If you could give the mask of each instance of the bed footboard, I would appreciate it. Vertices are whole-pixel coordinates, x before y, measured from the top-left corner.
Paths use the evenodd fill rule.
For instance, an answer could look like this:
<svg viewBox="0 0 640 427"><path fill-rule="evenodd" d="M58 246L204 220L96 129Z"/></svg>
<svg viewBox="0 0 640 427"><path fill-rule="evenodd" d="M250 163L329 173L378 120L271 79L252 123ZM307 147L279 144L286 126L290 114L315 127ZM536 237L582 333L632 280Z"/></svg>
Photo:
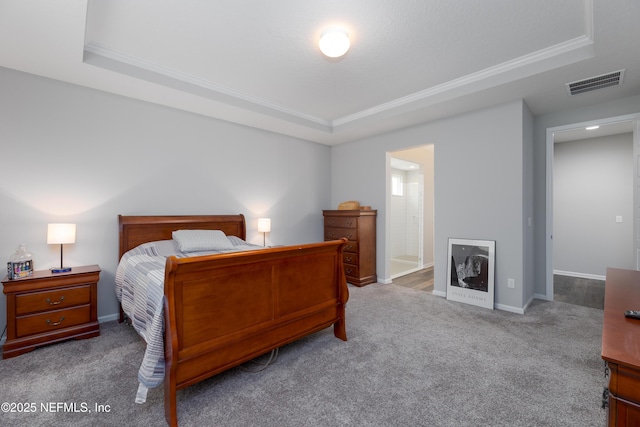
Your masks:
<svg viewBox="0 0 640 427"><path fill-rule="evenodd" d="M342 250L347 240L342 240L194 258L168 258L165 272L165 414L168 424L177 426L176 391L191 385L333 324L335 336L346 341L345 306L348 299L348 290L343 269Z"/></svg>

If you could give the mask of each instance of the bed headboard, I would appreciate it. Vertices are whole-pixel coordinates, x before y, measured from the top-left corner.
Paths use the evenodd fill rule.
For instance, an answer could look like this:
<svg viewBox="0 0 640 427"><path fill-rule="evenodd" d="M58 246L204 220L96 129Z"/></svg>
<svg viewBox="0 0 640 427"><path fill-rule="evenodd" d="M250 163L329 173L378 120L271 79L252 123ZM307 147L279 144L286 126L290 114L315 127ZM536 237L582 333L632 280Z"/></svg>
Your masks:
<svg viewBox="0 0 640 427"><path fill-rule="evenodd" d="M166 216L128 216L118 215L119 229L119 260L125 252L143 243L154 241L172 239L172 231L186 229L221 230L227 235L231 235L246 240L246 228L245 217L241 214L236 215Z"/></svg>

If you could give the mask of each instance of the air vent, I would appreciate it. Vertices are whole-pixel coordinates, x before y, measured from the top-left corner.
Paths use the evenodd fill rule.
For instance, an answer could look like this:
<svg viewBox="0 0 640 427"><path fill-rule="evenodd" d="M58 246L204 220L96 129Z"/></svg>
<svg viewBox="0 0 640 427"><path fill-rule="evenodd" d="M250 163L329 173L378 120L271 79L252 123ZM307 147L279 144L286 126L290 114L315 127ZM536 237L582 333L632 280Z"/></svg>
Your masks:
<svg viewBox="0 0 640 427"><path fill-rule="evenodd" d="M571 96L607 87L616 86L622 84L625 69L605 74L566 84L567 90Z"/></svg>

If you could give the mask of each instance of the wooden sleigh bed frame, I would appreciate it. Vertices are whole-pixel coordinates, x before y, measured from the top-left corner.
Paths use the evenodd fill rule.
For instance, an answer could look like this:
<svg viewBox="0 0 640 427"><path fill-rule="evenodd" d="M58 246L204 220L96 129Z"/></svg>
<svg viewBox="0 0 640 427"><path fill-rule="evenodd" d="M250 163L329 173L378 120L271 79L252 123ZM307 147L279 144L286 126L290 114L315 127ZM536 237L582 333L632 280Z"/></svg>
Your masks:
<svg viewBox="0 0 640 427"><path fill-rule="evenodd" d="M333 325L335 336L346 341L345 312L348 294L342 259L344 240L271 248L261 250L187 258L168 257L166 265L164 286L165 344L165 416L169 425L177 427L176 391L189 386L308 335ZM160 240L171 240L173 230L188 229L215 229L246 240L246 227L244 215L190 216L119 216L120 258L127 251L143 243Z"/></svg>

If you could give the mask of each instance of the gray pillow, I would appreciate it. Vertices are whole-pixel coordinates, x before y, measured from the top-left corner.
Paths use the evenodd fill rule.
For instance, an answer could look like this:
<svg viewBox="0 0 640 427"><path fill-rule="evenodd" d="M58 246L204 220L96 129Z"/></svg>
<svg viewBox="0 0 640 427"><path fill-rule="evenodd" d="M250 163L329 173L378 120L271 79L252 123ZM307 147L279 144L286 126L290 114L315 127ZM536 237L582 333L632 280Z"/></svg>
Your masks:
<svg viewBox="0 0 640 427"><path fill-rule="evenodd" d="M191 252L206 251L226 249L233 249L233 244L221 230L178 230L172 232L172 239L177 242L178 247L181 252Z"/></svg>

